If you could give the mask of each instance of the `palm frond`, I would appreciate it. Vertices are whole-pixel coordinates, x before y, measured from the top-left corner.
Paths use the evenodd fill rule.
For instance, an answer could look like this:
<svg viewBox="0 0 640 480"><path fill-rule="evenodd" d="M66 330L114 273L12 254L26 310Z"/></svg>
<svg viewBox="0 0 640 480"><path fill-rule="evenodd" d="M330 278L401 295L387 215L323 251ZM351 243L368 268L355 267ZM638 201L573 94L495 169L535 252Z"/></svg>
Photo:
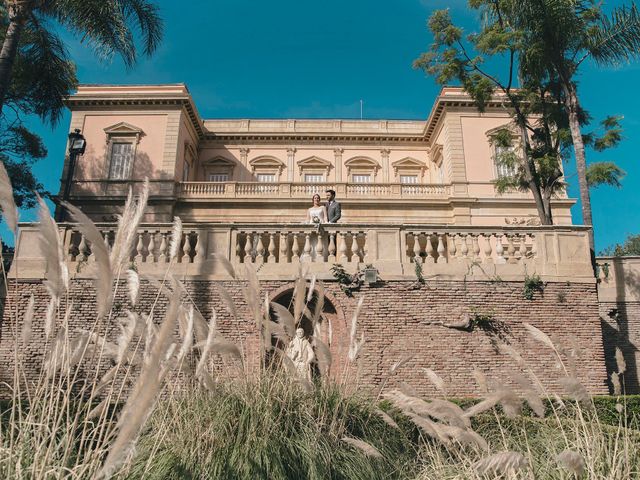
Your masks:
<svg viewBox="0 0 640 480"><path fill-rule="evenodd" d="M614 9L610 16L600 16L598 27L587 30L586 46L590 56L597 63L601 65L607 65L627 62L639 56L640 52L640 12L634 2L629 6L625 6Z"/></svg>

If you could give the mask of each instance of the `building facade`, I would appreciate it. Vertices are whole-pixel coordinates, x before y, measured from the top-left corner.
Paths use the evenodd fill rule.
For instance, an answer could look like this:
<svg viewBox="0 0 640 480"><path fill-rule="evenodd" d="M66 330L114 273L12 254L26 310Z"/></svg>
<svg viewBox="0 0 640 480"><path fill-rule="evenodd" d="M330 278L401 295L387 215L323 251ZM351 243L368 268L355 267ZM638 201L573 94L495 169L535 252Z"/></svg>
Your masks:
<svg viewBox="0 0 640 480"><path fill-rule="evenodd" d="M88 146L71 171L69 159L65 160L60 192L70 182L70 199L97 223L108 245L113 241L115 222L130 188L140 189L145 178L150 182L150 196L144 221L131 252L131 264L145 278L161 278L166 270L173 217L181 217L184 227L177 263L171 265L171 274L181 277L202 312L218 311L221 332L253 351L257 337L251 326L225 314L218 286L226 287L242 312L248 308L241 292L248 264L257 271L263 296L286 305L301 267L327 287L324 334L336 359L344 359L348 345L349 320L360 296L365 297L359 328L368 340L362 356L362 384L371 388L396 382L383 380L390 366L408 352L415 357L403 378L424 394L433 390L418 367L432 367L449 381L451 394L470 395L480 393L471 376L474 366L500 382L511 382L505 370L512 361L499 352L500 341L515 345L552 390L560 389L554 354L527 335L524 323L533 324L576 352L583 383L594 394L608 390L596 286L585 227L572 225L570 213L574 200L560 194L553 202L554 226L540 226L531 193L518 192L497 194L494 181L507 170L497 164L492 135L510 125L509 113L498 96L479 114L469 97L458 88L443 88L426 120L348 120L344 119L202 120L185 85L137 86L83 86L66 102L72 113L70 130L80 129ZM36 225L23 224L17 245L15 277L25 291L14 300L22 305L28 291L47 302L42 282L48 264L38 248ZM75 288L87 292L96 273L90 245L65 217L59 226ZM343 212L340 222L319 227L305 222L312 195L330 189L335 190ZM332 269L338 263L349 273L376 271L351 297L341 289ZM479 328L478 318L490 318L497 329ZM218 258L227 259L236 270L233 276Z"/></svg>

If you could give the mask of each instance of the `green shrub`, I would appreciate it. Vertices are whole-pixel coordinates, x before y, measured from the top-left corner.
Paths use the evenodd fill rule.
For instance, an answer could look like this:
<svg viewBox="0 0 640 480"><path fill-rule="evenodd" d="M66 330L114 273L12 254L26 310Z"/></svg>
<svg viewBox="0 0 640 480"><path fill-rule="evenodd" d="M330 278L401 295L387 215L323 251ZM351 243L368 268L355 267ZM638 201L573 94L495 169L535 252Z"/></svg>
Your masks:
<svg viewBox="0 0 640 480"><path fill-rule="evenodd" d="M416 471L416 447L407 434L386 424L375 411L374 401L355 395L347 395L335 386L319 386L311 393L304 393L299 386L282 378L268 376L259 381L220 385L217 391L199 391L161 403L150 421L149 429L140 442L138 455L128 478L170 479L175 478L293 479L298 478L321 479L357 479L414 478ZM372 457L340 440L345 436L364 440L381 452L382 458Z"/></svg>

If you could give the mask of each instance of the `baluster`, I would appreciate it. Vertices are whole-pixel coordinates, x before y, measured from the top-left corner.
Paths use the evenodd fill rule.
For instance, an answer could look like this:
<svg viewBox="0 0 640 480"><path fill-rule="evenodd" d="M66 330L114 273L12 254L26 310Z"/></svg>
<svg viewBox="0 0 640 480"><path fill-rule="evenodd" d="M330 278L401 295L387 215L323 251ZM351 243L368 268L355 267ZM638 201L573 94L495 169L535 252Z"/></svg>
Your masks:
<svg viewBox="0 0 640 480"><path fill-rule="evenodd" d="M276 263L276 254L275 256L276 249L275 234L273 233L269 233L269 241L267 249L268 254L267 263Z"/></svg>
<svg viewBox="0 0 640 480"><path fill-rule="evenodd" d="M321 231L320 230L317 234L316 254L315 259L316 262L324 262L324 254L323 235Z"/></svg>
<svg viewBox="0 0 640 480"><path fill-rule="evenodd" d="M206 238L206 233L202 231L196 231L194 235L195 235L196 246L194 258L194 262L196 261L201 262L206 260L206 243L204 239Z"/></svg>
<svg viewBox="0 0 640 480"><path fill-rule="evenodd" d="M347 232L344 232L340 234L339 257L339 262L342 263L348 262L347 249Z"/></svg>
<svg viewBox="0 0 640 480"><path fill-rule="evenodd" d="M455 259L457 251L456 246L456 239L457 235L453 234L447 236L447 242L449 249L449 258L451 259Z"/></svg>
<svg viewBox="0 0 640 480"><path fill-rule="evenodd" d="M251 236L252 236L251 232L247 232L246 234L245 232L245 240L244 253L245 251L244 259L244 263L253 263L252 254L253 247L252 246L252 240Z"/></svg>
<svg viewBox="0 0 640 480"><path fill-rule="evenodd" d="M87 260L87 249L88 251L86 240L84 234L81 234L81 238L80 242L78 246L78 254L75 261L82 262Z"/></svg>
<svg viewBox="0 0 640 480"><path fill-rule="evenodd" d="M155 256L155 237L157 232L155 231L151 231L150 230L149 235L148 254L146 259L146 263L147 262L155 263L156 259Z"/></svg>
<svg viewBox="0 0 640 480"><path fill-rule="evenodd" d="M507 234L508 247L507 249L508 259L508 263L516 263L517 261L515 257L515 247L513 239L513 234Z"/></svg>
<svg viewBox="0 0 640 480"><path fill-rule="evenodd" d="M485 263L493 263L492 251L491 242L492 235L488 234L483 234L484 246L484 252L485 260L484 258Z"/></svg>
<svg viewBox="0 0 640 480"><path fill-rule="evenodd" d="M495 247L496 255L496 264L505 264L506 260L504 256L504 249L502 241L503 236L502 234L498 234L495 236L496 240L496 249Z"/></svg>
<svg viewBox="0 0 640 480"><path fill-rule="evenodd" d="M520 261L524 256L526 247L524 243L524 236L519 234L520 233L516 233L515 236L515 244L516 252L515 250L516 261Z"/></svg>
<svg viewBox="0 0 640 480"><path fill-rule="evenodd" d="M299 234L296 232L293 233L292 255L292 262L297 264L300 260L300 251L301 253L299 238Z"/></svg>
<svg viewBox="0 0 640 480"><path fill-rule="evenodd" d="M265 248L263 242L263 236L262 232L257 234L258 238L258 241L256 249L256 264L260 264L264 263L265 257Z"/></svg>
<svg viewBox="0 0 640 480"><path fill-rule="evenodd" d="M277 261L280 263L288 263L288 234L281 231L279 241L279 257Z"/></svg>
<svg viewBox="0 0 640 480"><path fill-rule="evenodd" d="M437 237L438 238L437 253L438 254L437 263L447 263L447 259L445 254L446 252L443 239L443 234L438 234Z"/></svg>
<svg viewBox="0 0 640 480"><path fill-rule="evenodd" d="M306 261L310 261L312 260L311 255L311 248L310 233L305 233L304 253L303 254L302 260Z"/></svg>
<svg viewBox="0 0 640 480"><path fill-rule="evenodd" d="M87 240L87 244L88 252L87 261L90 262L95 262L95 255L93 247L93 244Z"/></svg>
<svg viewBox="0 0 640 480"><path fill-rule="evenodd" d="M414 262L417 263L422 263L421 254L421 249L419 241L420 233L414 233L416 232L412 233L414 243L413 246L413 254Z"/></svg>
<svg viewBox="0 0 640 480"><path fill-rule="evenodd" d="M190 254L192 250L191 243L191 234L189 233L185 233L184 236L183 255L181 261L183 263L191 263L191 259Z"/></svg>
<svg viewBox="0 0 640 480"><path fill-rule="evenodd" d="M143 232L138 232L138 240L135 248L136 254L134 258L136 262L142 262L142 256L144 247L143 240Z"/></svg>
<svg viewBox="0 0 640 480"><path fill-rule="evenodd" d="M158 263L165 263L168 261L167 254L167 233L162 233L161 236L161 241L158 253Z"/></svg>
<svg viewBox="0 0 640 480"><path fill-rule="evenodd" d="M425 251L426 255L425 259L425 263L432 264L436 263L435 262L434 250L432 242L432 234L427 232L426 237L426 246Z"/></svg>
<svg viewBox="0 0 640 480"><path fill-rule="evenodd" d="M479 240L478 235L476 235L472 234L471 237L472 241L473 253L473 257L474 261L480 261L480 251Z"/></svg>
<svg viewBox="0 0 640 480"><path fill-rule="evenodd" d="M371 259L369 255L369 247L368 245L366 232L362 232L362 244L360 248L363 258L363 262L367 264L371 263Z"/></svg>
<svg viewBox="0 0 640 480"><path fill-rule="evenodd" d="M335 239L336 235L335 233L331 233L329 236L329 243L328 250L329 254L328 259L329 262L334 263L336 262L336 243Z"/></svg>
<svg viewBox="0 0 640 480"><path fill-rule="evenodd" d="M351 234L352 241L351 246L351 261L354 262L359 263L361 260L361 253L360 246L358 242L358 236L359 236L358 232Z"/></svg>
<svg viewBox="0 0 640 480"><path fill-rule="evenodd" d="M537 242L536 235L534 234L530 234L531 242L530 254L531 258L536 258L537 256Z"/></svg>
<svg viewBox="0 0 640 480"><path fill-rule="evenodd" d="M467 240L467 234L461 234L461 241L462 239L461 248L461 254L464 259L468 258L468 252L469 252Z"/></svg>

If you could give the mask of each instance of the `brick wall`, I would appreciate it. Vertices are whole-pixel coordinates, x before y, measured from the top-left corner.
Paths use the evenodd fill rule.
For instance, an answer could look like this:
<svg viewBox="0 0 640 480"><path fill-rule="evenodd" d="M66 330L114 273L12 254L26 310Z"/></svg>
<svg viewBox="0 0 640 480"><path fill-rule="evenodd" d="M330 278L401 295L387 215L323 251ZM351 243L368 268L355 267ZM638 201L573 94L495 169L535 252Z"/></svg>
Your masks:
<svg viewBox="0 0 640 480"><path fill-rule="evenodd" d="M510 375L520 370L511 357L498 352L497 343L508 342L519 352L542 383L551 390L563 393L558 381L560 374L553 352L530 337L521 323L527 322L547 333L567 351L575 351L578 376L591 393L607 393L604 352L611 352L610 338L606 336L604 351L595 284L548 283L543 293L536 293L533 300L523 299L523 282L432 281L418 290L410 290L410 281L391 281L364 287L351 298L344 294L336 283L326 282L327 300L336 310L327 316L321 331L326 340L330 334L334 362L331 373L343 379L349 372L348 381L375 393L385 384L390 388L404 382L423 394L435 393L422 368L431 368L447 382L448 394L455 396L468 396L481 394L471 373L475 367L490 379L513 385ZM238 344L247 356L249 370L258 366L259 337L243 296L244 283L240 281L186 281L185 285L191 298L206 319L211 318L213 308L217 311L219 329L226 338ZM36 299L33 341L22 352L31 367L29 374L35 378L36 368L45 350L43 323L48 297L42 283L22 281L12 285L0 328L0 382L11 381L12 369L15 307L20 319L32 293ZM89 328L95 322L94 291L91 280L73 280L69 297L73 300L73 310L69 320L70 331ZM364 332L366 341L358 367L345 370L351 317L360 296L366 297L358 322L358 337ZM488 328L475 328L470 331L455 329L442 325L458 321L464 312L473 312L491 320ZM143 280L137 312L147 312L157 297L157 290ZM262 299L267 292L272 298L294 286L290 281L266 281L261 283ZM123 315L128 305L125 285L121 285L116 298L113 319ZM236 304L240 317L237 321L225 307L219 289L220 284L228 291ZM390 366L407 355L414 355L392 378L388 377ZM100 324L100 330L112 338L118 335L117 322ZM160 294L154 317L159 322L167 305L167 299Z"/></svg>

